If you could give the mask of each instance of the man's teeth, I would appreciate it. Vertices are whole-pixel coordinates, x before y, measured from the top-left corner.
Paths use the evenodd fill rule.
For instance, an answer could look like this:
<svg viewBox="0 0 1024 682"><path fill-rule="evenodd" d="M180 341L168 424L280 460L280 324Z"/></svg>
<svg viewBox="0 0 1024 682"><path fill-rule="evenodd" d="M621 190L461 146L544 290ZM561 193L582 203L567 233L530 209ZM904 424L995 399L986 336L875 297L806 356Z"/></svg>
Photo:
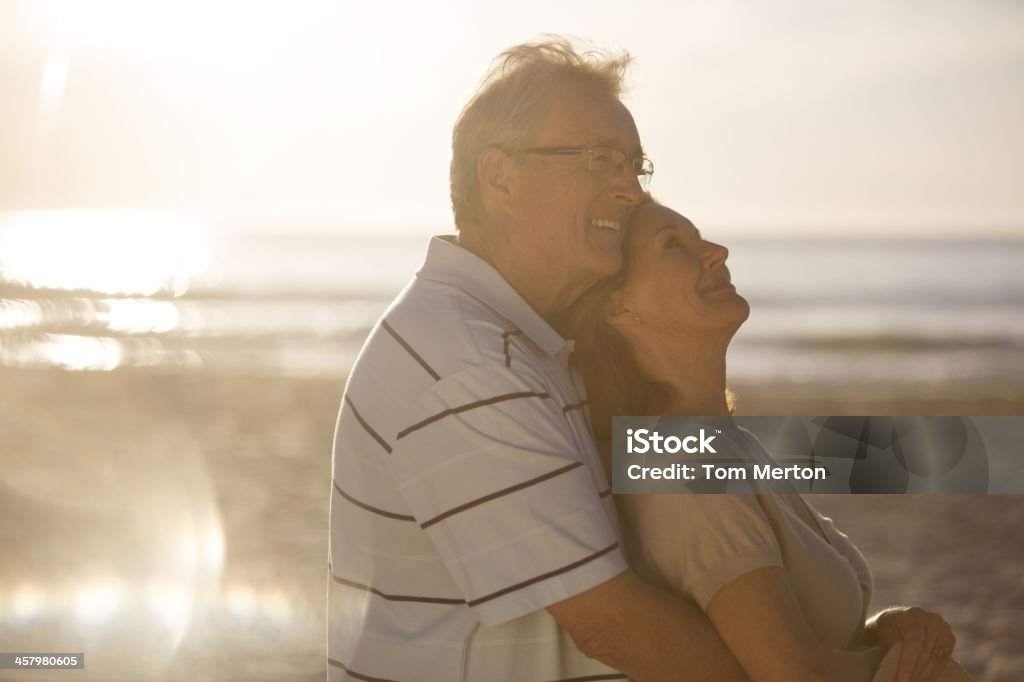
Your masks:
<svg viewBox="0 0 1024 682"><path fill-rule="evenodd" d="M593 219L592 224L598 227L607 228L616 230L620 230L621 226L619 221L606 219Z"/></svg>

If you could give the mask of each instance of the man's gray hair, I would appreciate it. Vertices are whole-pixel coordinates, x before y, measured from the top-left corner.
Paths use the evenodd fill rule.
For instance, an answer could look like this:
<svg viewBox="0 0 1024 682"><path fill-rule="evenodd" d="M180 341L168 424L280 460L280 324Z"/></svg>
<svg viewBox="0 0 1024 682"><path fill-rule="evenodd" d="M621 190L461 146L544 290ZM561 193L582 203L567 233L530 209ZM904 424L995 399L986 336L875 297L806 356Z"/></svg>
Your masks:
<svg viewBox="0 0 1024 682"><path fill-rule="evenodd" d="M623 82L630 58L627 52L616 55L594 49L579 52L566 37L546 36L541 40L511 47L497 57L477 92L462 110L453 130L450 176L451 198L456 227L461 233L471 230L482 218L476 165L484 148L494 146L511 153L526 148L542 126L552 101L568 88L582 90L586 95L619 97L623 90Z"/></svg>

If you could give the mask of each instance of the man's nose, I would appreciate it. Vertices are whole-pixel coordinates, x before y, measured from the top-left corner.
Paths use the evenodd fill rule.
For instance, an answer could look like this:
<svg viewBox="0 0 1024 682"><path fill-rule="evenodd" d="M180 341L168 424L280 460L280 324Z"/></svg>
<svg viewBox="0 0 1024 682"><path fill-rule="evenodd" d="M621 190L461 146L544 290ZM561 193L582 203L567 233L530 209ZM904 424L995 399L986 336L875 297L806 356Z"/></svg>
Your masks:
<svg viewBox="0 0 1024 682"><path fill-rule="evenodd" d="M613 194L616 200L628 206L635 206L644 198L644 191L640 184L639 179L632 167L627 163L615 176L613 188Z"/></svg>

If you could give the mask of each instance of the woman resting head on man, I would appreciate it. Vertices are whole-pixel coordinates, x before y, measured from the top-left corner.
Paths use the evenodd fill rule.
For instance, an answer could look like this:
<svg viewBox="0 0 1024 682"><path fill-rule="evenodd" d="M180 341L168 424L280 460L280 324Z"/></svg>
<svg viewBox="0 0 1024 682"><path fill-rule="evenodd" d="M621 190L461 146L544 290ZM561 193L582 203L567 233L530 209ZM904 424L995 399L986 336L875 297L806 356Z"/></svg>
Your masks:
<svg viewBox="0 0 1024 682"><path fill-rule="evenodd" d="M653 494L616 496L616 503L633 566L644 578L695 601L705 612L753 682L808 680L927 682L969 679L951 657L956 639L943 617L919 608L894 607L867 618L872 578L863 556L829 519L818 513L798 494L758 488L747 494ZM732 398L726 388L726 352L733 336L749 315L749 305L731 283L725 247L706 240L687 218L651 200L634 210L624 244L623 270L589 290L560 320L561 331L577 341L573 361L586 383L595 437L610 468L611 417L617 415L725 416L732 413ZM739 432L740 451L755 460L771 459L754 436Z"/></svg>

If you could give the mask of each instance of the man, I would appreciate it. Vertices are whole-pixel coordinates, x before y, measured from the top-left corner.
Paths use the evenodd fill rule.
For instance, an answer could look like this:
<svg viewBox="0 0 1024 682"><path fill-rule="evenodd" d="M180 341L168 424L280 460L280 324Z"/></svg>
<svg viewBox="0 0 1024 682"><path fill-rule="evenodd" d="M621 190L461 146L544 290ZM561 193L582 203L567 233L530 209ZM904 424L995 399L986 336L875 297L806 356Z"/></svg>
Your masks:
<svg viewBox="0 0 1024 682"><path fill-rule="evenodd" d="M572 343L561 338L547 322L596 281L620 269L622 230L651 173L632 116L618 99L627 59L577 54L567 42L558 40L510 48L462 113L454 129L451 186L458 239L434 238L424 266L374 327L351 373L342 403L335 440L331 513L328 656L330 680L472 681L583 680L728 680L745 678L704 616L694 607L644 583L626 567L608 485L588 428L582 387L568 369Z"/></svg>

